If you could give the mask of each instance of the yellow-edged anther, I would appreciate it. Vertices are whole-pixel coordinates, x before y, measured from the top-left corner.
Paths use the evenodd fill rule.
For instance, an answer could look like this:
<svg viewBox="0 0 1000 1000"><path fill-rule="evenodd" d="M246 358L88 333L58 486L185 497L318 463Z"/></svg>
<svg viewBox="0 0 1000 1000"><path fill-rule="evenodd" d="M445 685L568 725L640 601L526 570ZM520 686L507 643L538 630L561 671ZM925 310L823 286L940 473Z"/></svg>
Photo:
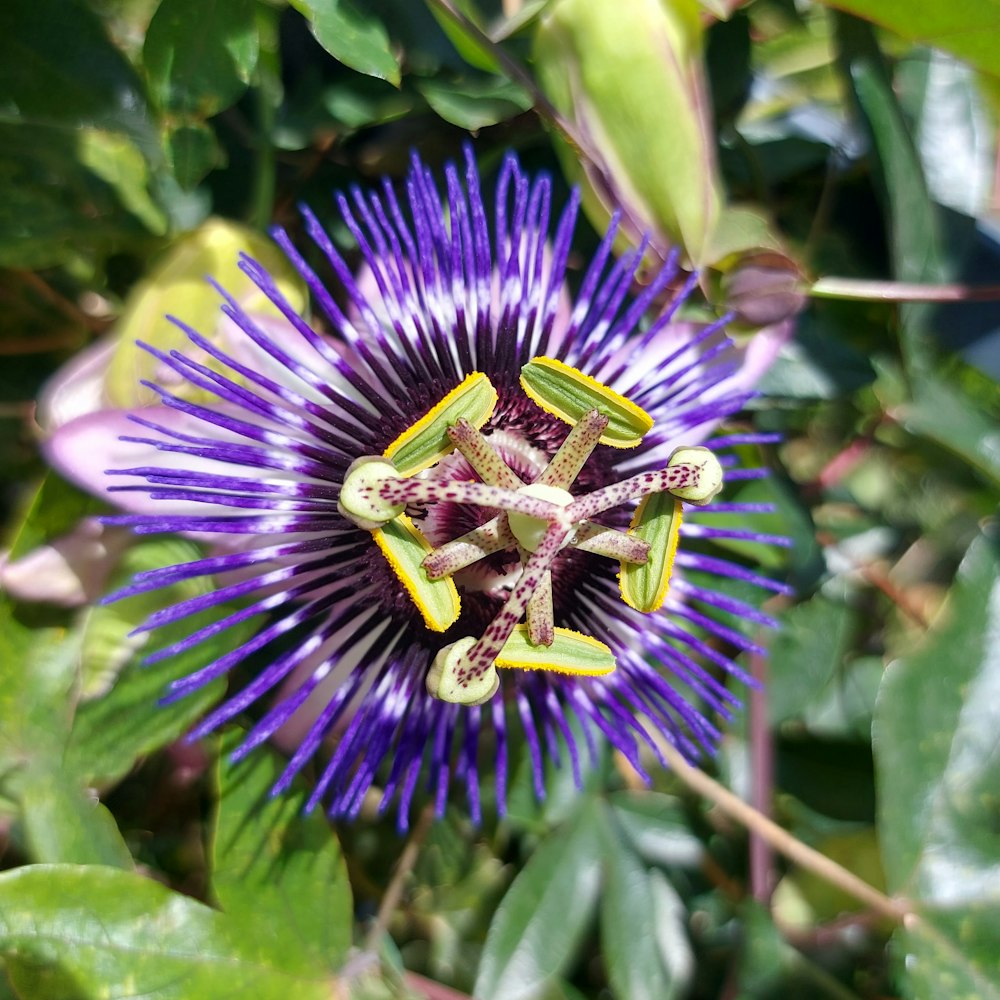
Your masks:
<svg viewBox="0 0 1000 1000"><path fill-rule="evenodd" d="M710 503L723 487L723 468L712 451L702 446L685 446L677 449L672 453L668 461L668 468L683 465L698 468L698 482L689 486L670 489L673 495L687 502L700 506Z"/></svg>
<svg viewBox="0 0 1000 1000"><path fill-rule="evenodd" d="M477 429L481 428L493 414L498 398L498 394L486 375L480 372L474 372L468 376L433 407L393 441L384 451L384 458L391 459L401 476L411 476L429 467L454 450L454 446L447 434L447 428L464 418Z"/></svg>
<svg viewBox="0 0 1000 1000"><path fill-rule="evenodd" d="M508 523L511 531L522 547L530 552L536 551L549 525L546 519L512 511L508 515ZM534 483L518 488L517 493L544 500L562 507L568 506L573 500L573 496L567 491L561 488L539 483Z"/></svg>
<svg viewBox="0 0 1000 1000"><path fill-rule="evenodd" d="M496 664L497 668L552 671L566 674L596 676L608 674L615 669L616 659L609 647L592 637L566 628L556 627L554 641L550 646L534 645L530 642L528 625L521 624L516 626L497 657Z"/></svg>
<svg viewBox="0 0 1000 1000"><path fill-rule="evenodd" d="M420 612L427 627L434 632L444 632L457 620L461 607L458 591L450 577L430 581L421 564L432 549L425 537L405 514L400 515L372 533L374 540Z"/></svg>
<svg viewBox="0 0 1000 1000"><path fill-rule="evenodd" d="M354 460L347 470L337 503L340 514L365 530L372 531L401 514L406 505L388 503L377 494L378 487L385 480L398 477L398 471L392 463L378 456L364 456Z"/></svg>
<svg viewBox="0 0 1000 1000"><path fill-rule="evenodd" d="M540 408L573 426L587 413L595 409L608 418L609 423L600 439L601 443L619 448L629 448L638 445L643 437L653 426L653 420L647 412L624 396L590 376L556 359L540 356L527 363L521 370L520 383L523 390Z"/></svg>
<svg viewBox="0 0 1000 1000"><path fill-rule="evenodd" d="M625 603L641 612L648 613L659 609L667 596L682 523L682 502L668 493L656 493L644 497L631 520L629 533L650 544L648 559L644 564L622 562L619 575L620 592Z"/></svg>

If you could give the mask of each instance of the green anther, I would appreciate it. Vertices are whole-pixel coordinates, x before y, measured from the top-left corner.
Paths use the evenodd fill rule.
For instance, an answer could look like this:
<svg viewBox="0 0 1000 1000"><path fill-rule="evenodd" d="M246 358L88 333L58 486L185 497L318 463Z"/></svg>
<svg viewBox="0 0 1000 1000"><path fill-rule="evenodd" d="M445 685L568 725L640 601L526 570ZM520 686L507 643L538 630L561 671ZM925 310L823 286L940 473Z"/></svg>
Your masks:
<svg viewBox="0 0 1000 1000"><path fill-rule="evenodd" d="M433 549L422 534L405 515L401 514L372 533L375 541L422 616L427 627L434 632L444 632L457 620L461 607L458 591L450 577L434 580L429 579L421 563Z"/></svg>
<svg viewBox="0 0 1000 1000"><path fill-rule="evenodd" d="M492 415L498 399L497 393L485 374L475 371L453 389L439 402L391 443L385 450L384 457L391 460L403 477L411 476L433 465L443 457L453 451L455 446L447 432L449 427L456 424L463 418L477 429L483 426Z"/></svg>
<svg viewBox="0 0 1000 1000"><path fill-rule="evenodd" d="M696 467L699 471L698 484L671 489L670 493L682 500L700 506L709 504L721 490L723 485L723 470L716 456L707 448L699 446L677 448L668 460L668 468L684 465Z"/></svg>
<svg viewBox="0 0 1000 1000"><path fill-rule="evenodd" d="M603 444L619 448L630 448L639 444L642 438L653 426L653 419L641 408L620 394L589 376L555 359L537 356L521 369L520 386L530 398L545 411L573 426L593 409L607 417L609 422L599 440Z"/></svg>
<svg viewBox="0 0 1000 1000"><path fill-rule="evenodd" d="M426 687L431 696L447 702L471 706L480 705L490 700L499 688L499 677L495 669L491 669L478 676L467 673L463 668L464 655L477 643L474 637L464 637L442 648L436 656L426 679Z"/></svg>
<svg viewBox="0 0 1000 1000"><path fill-rule="evenodd" d="M642 564L622 562L619 577L621 595L626 604L641 612L648 613L659 609L666 598L677 548L682 517L682 502L668 493L655 493L647 496L642 500L633 517L629 533L650 545L648 560Z"/></svg>
<svg viewBox="0 0 1000 1000"><path fill-rule="evenodd" d="M575 675L595 676L609 674L615 669L616 661L614 654L606 645L591 637L569 629L558 627L554 629L555 635L553 643L547 646L535 646L530 642L527 625L521 624L516 626L496 659L496 666L500 668L533 670L537 669Z"/></svg>
<svg viewBox="0 0 1000 1000"><path fill-rule="evenodd" d="M365 456L355 460L347 470L338 500L338 511L346 518L365 530L373 531L396 517L404 511L405 505L388 503L378 495L378 486L387 478L398 478L399 472L392 463L378 456Z"/></svg>
<svg viewBox="0 0 1000 1000"><path fill-rule="evenodd" d="M538 547L548 527L548 521L543 518L531 516L520 512L508 512L508 523L511 531L522 547L529 552L534 552ZM538 483L534 483L519 488L516 492L565 507L573 501L572 495L563 489Z"/></svg>

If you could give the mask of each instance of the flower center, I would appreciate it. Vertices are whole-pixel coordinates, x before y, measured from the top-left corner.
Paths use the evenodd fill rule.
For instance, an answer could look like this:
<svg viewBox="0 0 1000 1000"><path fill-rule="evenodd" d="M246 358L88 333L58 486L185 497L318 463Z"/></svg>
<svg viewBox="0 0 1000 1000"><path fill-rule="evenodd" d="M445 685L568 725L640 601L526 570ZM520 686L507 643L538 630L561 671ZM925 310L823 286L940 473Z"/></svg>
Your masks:
<svg viewBox="0 0 1000 1000"><path fill-rule="evenodd" d="M508 514L508 525L516 540L523 549L533 553L539 548L549 524L545 518L530 515L511 510ZM572 495L565 489L543 483L532 483L519 488L515 491L523 496L536 498L561 507L569 506L573 500Z"/></svg>
<svg viewBox="0 0 1000 1000"><path fill-rule="evenodd" d="M608 387L554 359L536 358L522 369L521 386L532 402L572 427L564 441L534 481L526 485L479 429L491 416L498 397L484 374L474 372L390 445L383 456L366 456L351 464L338 499L341 514L370 532L431 630L443 632L457 620L461 606L454 575L498 552L516 553L522 568L502 607L480 637L464 637L441 648L426 681L435 697L468 705L481 704L495 694L500 684L495 668L543 669L580 675L608 674L616 664L611 650L595 639L554 625L551 569L559 552L569 545L619 562L622 599L642 612L656 610L665 599L681 522L681 500L700 505L710 502L722 487L722 468L708 449L696 447L676 449L665 469L643 473L573 498L569 490L599 442L623 449L637 446L653 422L643 410ZM435 548L403 512L409 506L457 505L484 509L483 519L470 531ZM627 532L593 522L595 516L635 500L642 500ZM457 450L482 481L455 478L449 474L449 456Z"/></svg>

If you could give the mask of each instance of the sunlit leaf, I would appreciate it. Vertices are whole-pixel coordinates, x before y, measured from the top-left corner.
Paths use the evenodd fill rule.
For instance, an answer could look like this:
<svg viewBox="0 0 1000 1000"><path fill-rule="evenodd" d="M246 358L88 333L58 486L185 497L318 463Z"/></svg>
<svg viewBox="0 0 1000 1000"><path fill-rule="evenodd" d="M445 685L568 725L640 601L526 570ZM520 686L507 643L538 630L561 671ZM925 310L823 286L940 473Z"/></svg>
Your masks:
<svg viewBox="0 0 1000 1000"><path fill-rule="evenodd" d="M101 866L39 865L15 869L0 876L0 951L13 984L24 997L140 996L153 1000L190 1000L195 997L253 996L256 1000L328 1000L337 990L333 976L303 962L298 955L245 938L229 918L148 878Z"/></svg>
<svg viewBox="0 0 1000 1000"><path fill-rule="evenodd" d="M292 5L309 19L311 28L318 41L329 53L349 67L367 75L384 79L398 86L400 79L400 68L392 49L384 26L374 13L351 0L291 0Z"/></svg>
<svg viewBox="0 0 1000 1000"><path fill-rule="evenodd" d="M542 986L556 976L569 960L592 917L598 898L602 860L602 840L598 827L600 820L597 803L588 801L562 827L536 849L513 882L495 916L487 937L473 995L482 1000L523 1000L536 996Z"/></svg>
<svg viewBox="0 0 1000 1000"><path fill-rule="evenodd" d="M216 767L218 801L211 839L212 889L222 908L246 928L247 936L270 940L276 950L301 955L302 962L336 970L342 962L352 941L353 907L347 872L335 832L321 812L303 813L305 793L297 789L276 797L270 794L284 767L267 748L261 748L236 765L229 762L226 755L238 744L239 733L227 739Z"/></svg>
<svg viewBox="0 0 1000 1000"><path fill-rule="evenodd" d="M259 46L254 0L161 0L149 25L144 44L143 57L153 95L162 107L203 118L213 115L234 103L245 90L256 64Z"/></svg>
<svg viewBox="0 0 1000 1000"><path fill-rule="evenodd" d="M911 899L922 917L901 934L913 996L1000 997L1000 962L994 942L1000 911L1000 849L996 834L1000 805L1000 746L996 738L996 707L1000 700L1000 563L995 539L979 538L967 554L939 622L914 654L889 665L879 696L873 728L880 795L880 841L890 889Z"/></svg>

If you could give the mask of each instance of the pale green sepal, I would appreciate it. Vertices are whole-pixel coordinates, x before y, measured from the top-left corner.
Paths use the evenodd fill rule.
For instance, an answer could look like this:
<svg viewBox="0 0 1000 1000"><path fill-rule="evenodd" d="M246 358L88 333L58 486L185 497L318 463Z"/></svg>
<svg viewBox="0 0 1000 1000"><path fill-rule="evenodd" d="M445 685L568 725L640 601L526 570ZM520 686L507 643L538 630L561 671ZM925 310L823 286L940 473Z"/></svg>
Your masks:
<svg viewBox="0 0 1000 1000"><path fill-rule="evenodd" d="M536 36L534 65L546 95L582 136L584 157L564 144L561 152L571 180L584 180L584 206L598 230L603 230L614 207L624 209L626 230L635 241L646 231L654 232L654 245L680 244L695 265L701 265L723 200L715 162L710 103L702 67L703 30L698 0L553 0L542 17Z"/></svg>
<svg viewBox="0 0 1000 1000"><path fill-rule="evenodd" d="M556 627L554 642L548 646L531 644L527 624L516 625L496 660L497 668L552 671L559 673L591 676L606 675L615 669L616 659L609 647L594 638L566 628Z"/></svg>
<svg viewBox="0 0 1000 1000"><path fill-rule="evenodd" d="M668 493L655 493L644 497L633 517L629 533L650 544L649 556L646 563L640 564L622 562L619 577L620 592L625 603L644 614L660 609L666 597L673 569L682 518L682 502Z"/></svg>
<svg viewBox="0 0 1000 1000"><path fill-rule="evenodd" d="M425 414L391 443L384 451L384 457L392 460L401 476L411 476L429 467L455 449L447 433L448 428L464 418L477 429L482 427L492 415L498 399L497 393L486 375L480 372L473 372Z"/></svg>
<svg viewBox="0 0 1000 1000"><path fill-rule="evenodd" d="M196 230L177 241L129 295L115 329L118 344L107 373L105 391L112 405L125 408L155 403L159 398L153 391L138 384L140 379L156 381L163 364L134 343L139 339L166 353L177 348L190 354L193 349L185 333L165 317L170 313L210 340L219 342L227 322L220 311L221 296L206 280L211 275L250 315L275 320L282 314L238 267L240 252L246 252L266 268L294 311L303 315L309 299L304 283L274 243L255 230L219 219L211 219ZM233 372L211 357L199 356L198 360L232 378ZM201 392L188 384L173 387L189 399Z"/></svg>
<svg viewBox="0 0 1000 1000"><path fill-rule="evenodd" d="M641 408L622 395L580 371L555 359L541 356L532 359L521 370L520 383L523 390L540 408L573 426L588 412L596 409L610 420L600 439L600 443L619 448L628 448L636 446L653 425L653 419Z"/></svg>
<svg viewBox="0 0 1000 1000"><path fill-rule="evenodd" d="M434 632L444 632L457 620L461 607L458 591L450 577L430 581L421 564L432 549L422 534L405 515L401 514L373 532L373 538L422 616L427 627Z"/></svg>

